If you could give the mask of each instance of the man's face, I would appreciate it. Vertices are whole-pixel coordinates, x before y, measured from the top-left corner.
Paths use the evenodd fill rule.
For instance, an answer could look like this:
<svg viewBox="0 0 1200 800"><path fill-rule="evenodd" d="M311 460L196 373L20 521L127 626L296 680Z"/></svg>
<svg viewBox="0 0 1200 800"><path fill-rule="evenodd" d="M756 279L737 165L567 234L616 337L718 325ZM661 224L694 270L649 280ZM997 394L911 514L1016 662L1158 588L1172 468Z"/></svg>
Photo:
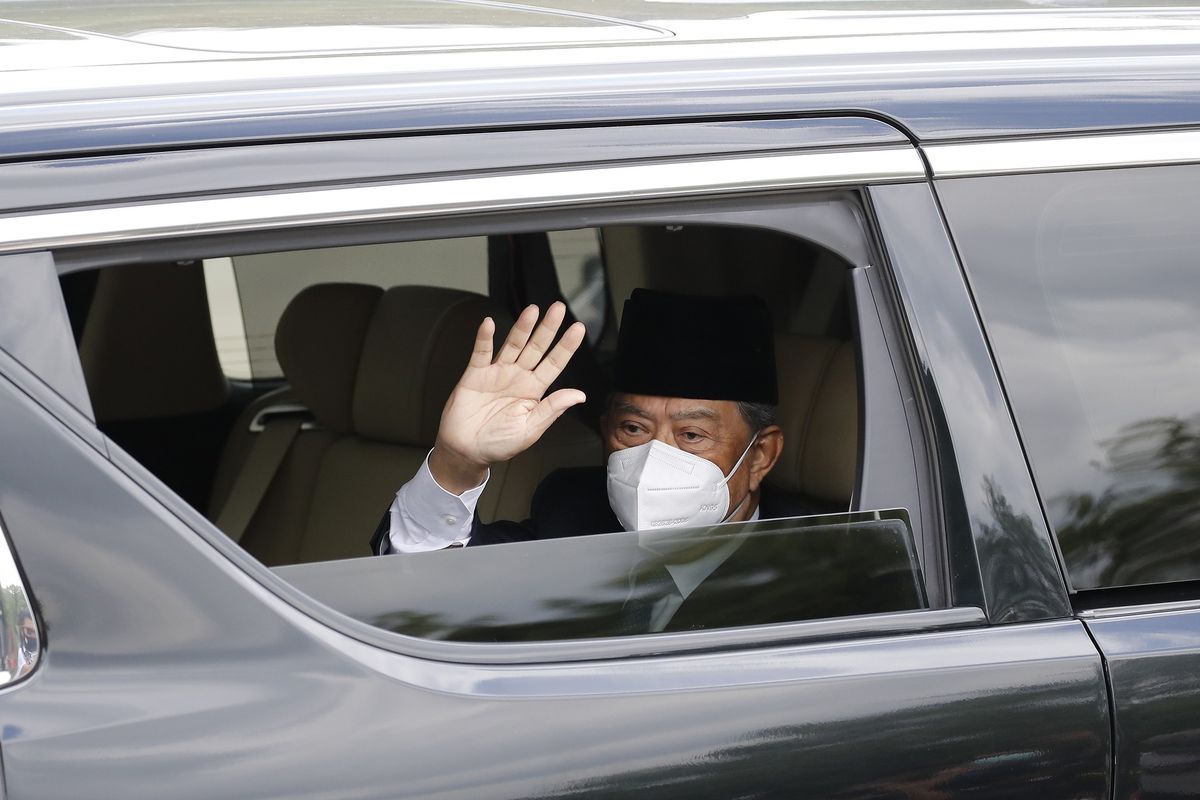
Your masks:
<svg viewBox="0 0 1200 800"><path fill-rule="evenodd" d="M602 421L606 458L613 452L657 440L711 461L727 476L755 435L734 401L689 399L618 393L614 396ZM782 433L776 425L762 430L739 470L728 482L731 508L751 494L753 502L743 503L730 520L737 521L747 519L757 506L757 494L763 479L777 460L782 449Z"/></svg>

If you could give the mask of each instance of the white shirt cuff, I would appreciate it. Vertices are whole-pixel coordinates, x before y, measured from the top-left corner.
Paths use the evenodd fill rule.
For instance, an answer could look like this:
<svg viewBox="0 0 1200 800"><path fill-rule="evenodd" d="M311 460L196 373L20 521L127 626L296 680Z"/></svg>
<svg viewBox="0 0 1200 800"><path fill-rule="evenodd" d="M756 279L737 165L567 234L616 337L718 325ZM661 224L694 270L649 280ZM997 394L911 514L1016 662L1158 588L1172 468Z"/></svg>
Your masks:
<svg viewBox="0 0 1200 800"><path fill-rule="evenodd" d="M408 553L442 549L454 545L464 545L469 541L475 510L490 477L490 471L481 484L458 495L448 492L436 482L429 469L428 454L415 476L398 491L389 511L390 525L388 540L391 552Z"/></svg>

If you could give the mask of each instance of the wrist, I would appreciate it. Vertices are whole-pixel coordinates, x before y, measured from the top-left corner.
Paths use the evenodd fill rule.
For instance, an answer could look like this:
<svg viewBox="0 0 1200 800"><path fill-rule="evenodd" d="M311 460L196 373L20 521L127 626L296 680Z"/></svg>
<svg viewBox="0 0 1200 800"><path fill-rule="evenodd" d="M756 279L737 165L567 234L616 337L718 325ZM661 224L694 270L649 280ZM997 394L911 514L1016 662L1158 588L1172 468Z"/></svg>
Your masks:
<svg viewBox="0 0 1200 800"><path fill-rule="evenodd" d="M446 491L457 495L479 486L487 479L489 465L472 461L438 442L435 445L428 458L429 470L435 481Z"/></svg>

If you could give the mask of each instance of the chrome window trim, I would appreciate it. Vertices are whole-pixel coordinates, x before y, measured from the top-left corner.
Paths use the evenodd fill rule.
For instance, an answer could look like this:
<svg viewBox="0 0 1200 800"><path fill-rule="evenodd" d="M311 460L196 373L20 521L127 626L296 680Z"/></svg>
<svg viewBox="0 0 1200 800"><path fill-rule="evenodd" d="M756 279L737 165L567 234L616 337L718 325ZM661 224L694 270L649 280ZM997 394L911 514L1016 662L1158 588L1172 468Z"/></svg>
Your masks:
<svg viewBox="0 0 1200 800"><path fill-rule="evenodd" d="M446 215L598 204L642 199L666 199L736 193L926 180L924 165L914 148L902 147L832 150L764 156L749 156L551 170L459 178L419 179L383 184L177 200L0 217L0 253L45 248L59 248L132 241L389 219L413 219Z"/></svg>
<svg viewBox="0 0 1200 800"><path fill-rule="evenodd" d="M0 522L0 593L3 597L0 601L0 689L21 680L33 672L40 660L42 649L40 632L29 597L1 519ZM24 642L21 638L21 628L28 632Z"/></svg>
<svg viewBox="0 0 1200 800"><path fill-rule="evenodd" d="M1076 617L1085 620L1096 620L1144 615L1200 611L1200 600L1184 600L1182 601L1169 601L1123 606L1107 606L1102 608L1088 609L1077 612Z"/></svg>
<svg viewBox="0 0 1200 800"><path fill-rule="evenodd" d="M1091 169L1200 163L1200 130L1177 130L1096 135L932 145L923 148L934 178L949 178Z"/></svg>

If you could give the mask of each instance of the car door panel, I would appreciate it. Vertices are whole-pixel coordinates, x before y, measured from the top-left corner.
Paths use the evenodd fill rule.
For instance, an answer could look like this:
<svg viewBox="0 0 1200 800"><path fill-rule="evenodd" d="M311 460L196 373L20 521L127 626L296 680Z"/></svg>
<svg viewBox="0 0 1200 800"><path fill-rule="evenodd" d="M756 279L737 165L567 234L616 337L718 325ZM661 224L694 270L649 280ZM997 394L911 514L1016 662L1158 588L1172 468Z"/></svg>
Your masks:
<svg viewBox="0 0 1200 800"><path fill-rule="evenodd" d="M0 435L11 458L0 459L0 509L45 625L45 661L27 681L0 694L7 786L15 797L87 796L159 797L167 784L173 797L613 797L636 791L648 797L893 797L933 792L1000 798L1037 785L1053 796L1105 797L1110 731L1099 658L1079 623L1064 621L775 647L561 664L466 665L405 656L401 639L388 651L356 641L287 604L254 579L252 565L237 563L175 513L155 499L136 470L123 471L71 430L81 422L57 420L29 393L0 377Z"/></svg>
<svg viewBox="0 0 1200 800"><path fill-rule="evenodd" d="M1194 601L1155 608L1135 607L1085 613L1086 624L1105 656L1111 688L1115 720L1116 764L1114 798L1193 798L1200 783L1200 614Z"/></svg>

